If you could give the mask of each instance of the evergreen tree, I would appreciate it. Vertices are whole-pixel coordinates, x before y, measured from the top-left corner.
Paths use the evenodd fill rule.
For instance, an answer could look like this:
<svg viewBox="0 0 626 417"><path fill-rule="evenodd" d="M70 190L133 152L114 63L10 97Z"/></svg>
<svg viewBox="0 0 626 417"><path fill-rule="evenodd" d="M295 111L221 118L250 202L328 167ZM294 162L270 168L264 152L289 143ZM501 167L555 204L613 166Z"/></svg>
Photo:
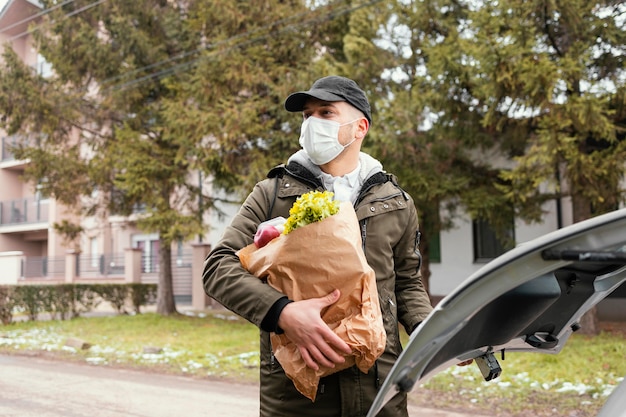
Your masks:
<svg viewBox="0 0 626 417"><path fill-rule="evenodd" d="M625 130L626 126L626 75L624 61L626 50L625 5L619 1L568 1L500 2L497 7L486 7L475 15L481 30L476 37L476 44L489 45L478 50L477 58L489 76L481 89L493 98L481 122L499 132L522 125L521 131L527 131L523 153L517 157L515 167L502 173L505 184L502 188L522 219L539 220L542 214L542 203L547 199L568 197L572 203L572 217L575 222L616 209L625 201L625 191L623 185L626 156ZM594 308L582 319L582 331L594 334L598 332L597 316Z"/></svg>
<svg viewBox="0 0 626 417"><path fill-rule="evenodd" d="M349 52L343 66L345 72L357 74L374 95L374 124L370 144L373 153L381 156L387 168L399 174L404 185L416 200L423 228L424 274L428 279L428 238L449 226L458 210L462 209L475 219L485 219L495 228L506 247L511 247L506 232L514 215L528 222L541 220L545 202L558 198L571 197L576 221L613 209L625 198L621 184L624 167L624 83L625 7L620 2L552 1L453 1L423 0L389 2L357 21L353 20L344 47ZM367 59L372 55L380 58L372 67Z"/></svg>
<svg viewBox="0 0 626 417"><path fill-rule="evenodd" d="M305 13L309 11L301 1L237 2L143 0L130 2L111 0L87 9L88 1L73 1L44 16L35 33L37 49L53 67L53 75L44 79L25 66L10 49L5 50L3 71L0 75L0 111L9 134L19 133L38 138L36 144L18 149L15 156L32 160L25 175L32 181L44 180L42 191L83 214L105 218L112 214L130 215L138 210L137 227L160 235L157 312L165 315L177 312L172 291L171 243L204 233L201 213L216 202L215 189L233 190L260 175L260 167L298 145L291 132L286 133L279 113L283 99L295 83L298 70L307 66L315 50L301 48L313 40L298 30L324 15ZM214 180L211 187L199 187L196 172ZM41 1L44 8L52 6L54 1ZM69 232L76 233L75 226L65 225Z"/></svg>
<svg viewBox="0 0 626 417"><path fill-rule="evenodd" d="M27 175L34 181L45 178L42 189L63 203L93 215L128 214L140 206L147 211L137 225L161 235L161 262L169 262L172 242L202 233L201 212L216 201L211 189L246 190L296 149L300 119L282 110L283 99L292 91L309 86L314 79L331 73L352 77L366 90L374 110L374 124L364 148L380 158L416 200L423 229L424 275L428 282L429 238L450 225L459 209L468 212L473 219L486 219L509 247L505 232L513 215L530 222L540 220L547 201L570 197L575 221L613 209L624 200L623 180L625 153L624 5L614 1L555 0L453 1L449 0L334 2L282 1L244 2L198 0L185 2L110 0L69 17L89 2L73 1L47 16L36 32L39 50L55 69L52 78L37 77L8 50L4 55L4 69L0 74L0 112L8 132L37 133L38 147L23 148L17 156L32 159ZM166 263L161 267L159 312L174 312L170 267ZM213 179L212 188L198 188L196 170Z"/></svg>
<svg viewBox="0 0 626 417"><path fill-rule="evenodd" d="M422 270L424 283L428 288L430 273L430 245L433 237L453 224L452 220L461 207L475 217L489 218L493 224L504 224L511 219L512 210L501 211L506 198L495 189L499 170L486 161L473 158L477 151L491 146L490 135L484 132L477 115L470 113L459 97L448 96L444 93L455 84L454 75L448 80L441 76L454 70L443 63L428 67L433 39L438 39L435 15L423 2L410 2L398 1L366 9L351 17L349 33L344 37L345 60L334 64L344 73L356 76L357 81L368 90L374 110L374 122L364 148L380 158L387 170L397 174L401 184L414 198L418 209L422 234L421 247L423 259ZM440 24L455 28L458 24L455 17L448 17ZM378 57L375 63L370 60L372 56ZM506 227L500 227L502 237Z"/></svg>

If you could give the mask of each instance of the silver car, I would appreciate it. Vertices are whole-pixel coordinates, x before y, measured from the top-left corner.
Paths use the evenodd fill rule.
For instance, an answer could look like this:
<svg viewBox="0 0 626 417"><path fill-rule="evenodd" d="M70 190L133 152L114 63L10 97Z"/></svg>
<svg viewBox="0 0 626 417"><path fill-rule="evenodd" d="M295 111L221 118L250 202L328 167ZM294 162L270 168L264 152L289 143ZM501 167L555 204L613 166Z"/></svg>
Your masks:
<svg viewBox="0 0 626 417"><path fill-rule="evenodd" d="M559 353L571 334L580 328L579 322L583 314L605 298L626 280L626 208L572 225L523 244L493 260L471 276L438 304L430 315L411 336L409 342L384 382L367 416L374 417L389 399L399 392L409 392L418 383L459 362L474 358L486 380L497 378L503 369L498 358L511 351L524 352ZM597 417L626 417L626 379L615 389Z"/></svg>

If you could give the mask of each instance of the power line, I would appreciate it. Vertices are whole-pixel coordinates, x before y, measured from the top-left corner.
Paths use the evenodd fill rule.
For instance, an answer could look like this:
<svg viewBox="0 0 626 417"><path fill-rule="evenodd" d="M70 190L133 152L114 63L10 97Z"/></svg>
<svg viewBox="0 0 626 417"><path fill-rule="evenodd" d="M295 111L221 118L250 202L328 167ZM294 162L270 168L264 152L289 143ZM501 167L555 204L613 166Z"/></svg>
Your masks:
<svg viewBox="0 0 626 417"><path fill-rule="evenodd" d="M77 0L67 0L63 2L47 9L44 9L38 13L30 16L22 20L12 24L0 29L0 33L4 32L12 28L32 20L51 12L63 6Z"/></svg>
<svg viewBox="0 0 626 417"><path fill-rule="evenodd" d="M303 16L310 13L310 10L299 14L281 19L256 29L252 32L247 32L240 34L238 34L224 40L201 47L194 50L183 53L177 55L158 62L141 67L135 69L119 75L105 79L100 84L104 84L144 71L175 61L179 60L211 48L214 48L230 42L238 38L243 38L251 33L255 33L271 27Z"/></svg>
<svg viewBox="0 0 626 417"><path fill-rule="evenodd" d="M93 2L79 8L63 16L62 19L64 19L78 14L84 11L94 7L108 0L98 0ZM51 22L49 22L42 24L38 25L28 30L10 38L9 41L12 41L21 37L25 36L38 30L42 27L47 25ZM72 0L70 1L76 1Z"/></svg>
<svg viewBox="0 0 626 417"><path fill-rule="evenodd" d="M324 15L292 24L275 31L270 31L257 37L238 42L227 48L220 51L214 51L209 55L196 58L150 74L104 88L103 91L112 90L122 90L149 80L157 80L188 68L205 59L209 59L237 48L241 48L270 36L290 31L300 27L308 26L314 23L325 22L375 4L382 0L373 0L362 4L338 10L334 10ZM188 57L206 50L218 47L247 37L311 13L310 10L302 13L275 21L249 32L238 34L226 39L200 48L171 57L162 61L138 68L123 74L103 80L99 85L103 86L108 83L139 72L159 67L172 62ZM97 0L67 14L63 16L63 19L70 17L103 3L107 0ZM47 24L42 24L10 39L15 39L33 32ZM66 0L65 2L45 10L47 14L60 6L76 1L74 0ZM339 0L326 6L331 7L344 2L344 0ZM44 15L43 11L36 16Z"/></svg>
<svg viewBox="0 0 626 417"><path fill-rule="evenodd" d="M235 44L228 48L220 51L215 51L211 55L199 57L187 62L182 63L157 72L150 74L119 84L110 86L103 90L123 90L129 87L143 82L148 80L159 79L192 66L198 62L230 51L253 43L266 38L269 36L289 31L299 27L307 26L313 23L329 21L335 18L378 3L383 0L372 0L372 1L338 11L333 11L322 17L316 17L299 23L293 24L273 32L269 32L263 35ZM280 22L293 19L294 17L271 23L254 31L236 35L218 43L209 46L213 48L250 35L250 33L255 33L267 28L274 26ZM147 69L153 68L181 58L184 56L177 56L166 60L131 71L130 73L135 73ZM208 48L201 48L183 55L188 56L206 49ZM103 84L108 81L114 79L118 79L127 74L104 80Z"/></svg>

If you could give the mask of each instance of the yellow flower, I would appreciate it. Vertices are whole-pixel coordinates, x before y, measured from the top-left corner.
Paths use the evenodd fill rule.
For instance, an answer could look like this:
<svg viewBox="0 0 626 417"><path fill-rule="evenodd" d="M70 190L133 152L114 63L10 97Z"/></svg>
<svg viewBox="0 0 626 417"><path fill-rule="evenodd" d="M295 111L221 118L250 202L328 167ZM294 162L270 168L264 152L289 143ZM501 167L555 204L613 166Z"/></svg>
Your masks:
<svg viewBox="0 0 626 417"><path fill-rule="evenodd" d="M320 221L327 217L336 214L339 210L340 202L333 200L334 193L327 191L312 191L299 196L290 210L290 215L285 224L283 234L287 234L293 230L311 223Z"/></svg>

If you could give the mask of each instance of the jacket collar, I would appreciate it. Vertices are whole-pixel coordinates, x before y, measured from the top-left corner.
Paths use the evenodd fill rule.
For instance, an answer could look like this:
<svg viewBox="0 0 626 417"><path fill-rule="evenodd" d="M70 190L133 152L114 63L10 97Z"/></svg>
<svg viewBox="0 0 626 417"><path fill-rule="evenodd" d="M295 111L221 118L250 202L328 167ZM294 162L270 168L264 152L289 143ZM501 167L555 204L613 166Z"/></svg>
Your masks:
<svg viewBox="0 0 626 417"><path fill-rule="evenodd" d="M289 158L287 165L282 164L272 169L268 174L268 178L282 177L285 173L307 184L313 189L320 189L324 186L319 178L321 171L319 167L312 163L304 151L300 150ZM385 173L380 162L366 153L361 152L360 156L361 168L359 175L362 185L357 202L362 199L366 192L374 186L380 184L390 181L397 185L393 175Z"/></svg>

